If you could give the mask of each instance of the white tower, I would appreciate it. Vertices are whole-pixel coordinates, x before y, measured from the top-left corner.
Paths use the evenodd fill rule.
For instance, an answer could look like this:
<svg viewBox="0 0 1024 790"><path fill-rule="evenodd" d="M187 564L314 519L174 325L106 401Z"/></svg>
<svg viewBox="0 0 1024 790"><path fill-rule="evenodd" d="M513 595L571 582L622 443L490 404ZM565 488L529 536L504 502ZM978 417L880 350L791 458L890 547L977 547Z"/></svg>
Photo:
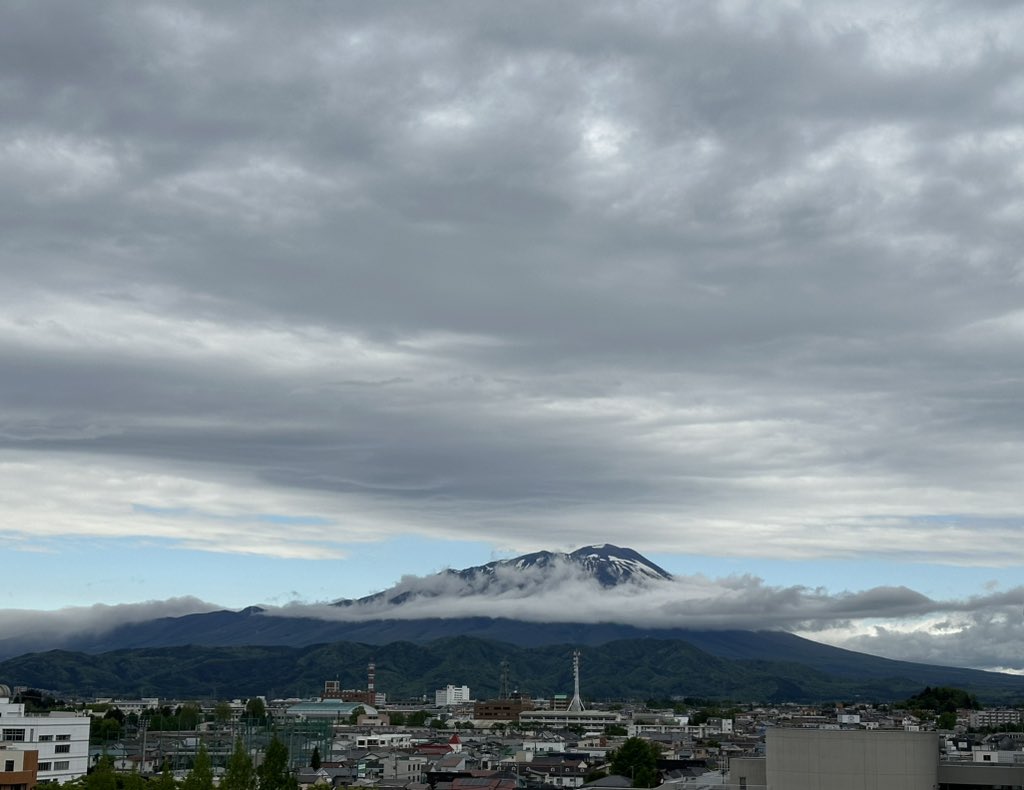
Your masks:
<svg viewBox="0 0 1024 790"><path fill-rule="evenodd" d="M585 710L580 695L580 650L575 650L573 654L574 693L573 697L567 708L568 711L579 712Z"/></svg>

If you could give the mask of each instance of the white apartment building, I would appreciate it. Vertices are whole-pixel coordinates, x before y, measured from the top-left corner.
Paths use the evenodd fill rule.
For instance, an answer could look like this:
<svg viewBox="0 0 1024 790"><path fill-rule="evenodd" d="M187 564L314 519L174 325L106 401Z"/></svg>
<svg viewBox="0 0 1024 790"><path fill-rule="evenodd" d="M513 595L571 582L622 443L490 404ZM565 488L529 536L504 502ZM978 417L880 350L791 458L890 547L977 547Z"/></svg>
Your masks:
<svg viewBox="0 0 1024 790"><path fill-rule="evenodd" d="M85 775L88 767L90 717L85 714L57 711L46 714L26 714L24 703L11 703L9 697L0 697L0 744L19 750L38 750L38 783L56 782L63 783Z"/></svg>
<svg viewBox="0 0 1024 790"><path fill-rule="evenodd" d="M971 728L990 727L996 727L1007 724L1017 724L1021 722L1022 718L1022 714L1021 710L1013 709L993 709L991 710L985 710L971 711L969 714L969 724Z"/></svg>
<svg viewBox="0 0 1024 790"><path fill-rule="evenodd" d="M448 685L443 689L439 689L435 691L435 706L450 706L465 703L471 701L470 690L468 686L458 686Z"/></svg>
<svg viewBox="0 0 1024 790"><path fill-rule="evenodd" d="M112 708L116 708L126 715L133 713L139 715L148 709L160 709L160 699L154 697L129 700L125 699L101 698L95 699L96 703L109 705Z"/></svg>

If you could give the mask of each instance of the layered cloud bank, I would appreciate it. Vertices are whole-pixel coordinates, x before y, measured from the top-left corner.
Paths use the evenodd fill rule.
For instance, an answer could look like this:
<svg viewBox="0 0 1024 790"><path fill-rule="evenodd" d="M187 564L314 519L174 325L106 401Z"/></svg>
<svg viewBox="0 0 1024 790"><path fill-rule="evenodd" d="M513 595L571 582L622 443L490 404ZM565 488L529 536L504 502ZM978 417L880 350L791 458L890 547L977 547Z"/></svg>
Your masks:
<svg viewBox="0 0 1024 790"><path fill-rule="evenodd" d="M1024 672L1024 661L1019 650L1024 630L1024 586L962 600L935 600L905 587L878 587L862 591L831 594L817 588L771 586L750 575L713 579L697 575L658 581L628 582L609 589L566 562L524 570L498 566L490 577L467 579L454 573L405 578L383 594L346 605L295 603L279 607L265 607L262 616L311 618L338 621L404 620L469 617L504 618L532 622L615 623L647 628L785 630L842 647L883 656L946 665ZM212 610L218 607L193 598L130 605L82 607L52 612L0 611L0 631L12 642L25 637L57 640L73 634L101 634L119 625Z"/></svg>
<svg viewBox="0 0 1024 790"><path fill-rule="evenodd" d="M980 565L1022 566L1020 343L1022 337L1020 53L1024 21L1013 5L702 3L679 9L656 4L466 6L272 6L103 2L96 5L13 4L0 10L4 118L0 127L1 291L0 296L0 456L4 545L32 548L51 535L162 536L190 549L296 557L342 556L364 541L408 532L442 539L496 536L504 548L586 542L595 522L614 539L642 533L646 550L795 558L884 556Z"/></svg>
<svg viewBox="0 0 1024 790"><path fill-rule="evenodd" d="M592 596L572 578L531 598L510 590L487 603L510 617L550 617L578 605L577 618L804 629L869 651L983 666L1021 666L1009 645L1020 641L1024 455L1022 388L1024 201L1024 18L1016 4L774 2L510 4L102 3L4 3L0 12L0 549L23 581L7 586L0 636L21 627L90 628L140 614L93 607L35 616L34 579L59 576L66 602L95 601L75 540L123 545L136 575L200 554L235 561L356 561L369 543L474 541L500 552L586 543L597 535L653 553L740 559L757 574L759 560L875 562L982 568L1008 592L968 598L964 587L926 597L900 585L846 593L766 584L754 576L679 579L670 589ZM408 603L401 616L470 610L470 599L451 588ZM199 600L224 600L226 587L214 573L181 574ZM258 603L268 572L231 582ZM386 566L421 572L425 565L397 549ZM154 604L173 614L205 603ZM364 616L325 608L319 616Z"/></svg>

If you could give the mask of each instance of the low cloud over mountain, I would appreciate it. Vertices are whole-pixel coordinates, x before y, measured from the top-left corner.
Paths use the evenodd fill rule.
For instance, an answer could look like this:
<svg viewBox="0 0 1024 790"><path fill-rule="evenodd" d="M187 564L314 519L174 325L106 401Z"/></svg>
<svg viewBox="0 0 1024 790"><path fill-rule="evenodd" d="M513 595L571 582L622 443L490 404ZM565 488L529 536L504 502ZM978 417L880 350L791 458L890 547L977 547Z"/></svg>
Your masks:
<svg viewBox="0 0 1024 790"><path fill-rule="evenodd" d="M937 600L900 585L834 593L804 586L773 586L750 574L711 578L700 574L672 576L629 549L600 545L565 554L543 552L463 570L449 570L425 576L407 576L385 591L354 601L291 604L261 609L260 617L301 618L342 623L468 618L498 618L536 623L624 624L644 628L786 630L828 643L886 657L979 668L1024 671L1019 646L1024 635L1024 586L959 600ZM43 642L84 634L101 634L123 624L209 611L217 607L192 597L122 606L98 606L46 612L0 611L0 646L30 637ZM611 568L617 569L618 577L609 584Z"/></svg>

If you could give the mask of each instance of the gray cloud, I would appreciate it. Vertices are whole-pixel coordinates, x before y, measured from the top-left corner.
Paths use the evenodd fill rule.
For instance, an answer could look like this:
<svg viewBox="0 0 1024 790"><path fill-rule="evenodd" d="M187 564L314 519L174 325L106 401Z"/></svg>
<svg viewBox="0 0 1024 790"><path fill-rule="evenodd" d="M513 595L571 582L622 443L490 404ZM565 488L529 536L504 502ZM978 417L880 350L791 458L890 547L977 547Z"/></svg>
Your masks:
<svg viewBox="0 0 1024 790"><path fill-rule="evenodd" d="M144 622L158 618L175 617L214 610L219 607L189 596L166 600L114 605L98 604L86 607L72 607L46 612L12 609L0 609L0 649L5 649L5 644L21 644L29 639L33 645L44 644L50 639L54 644L61 644L65 638L78 635L103 633L121 625Z"/></svg>
<svg viewBox="0 0 1024 790"><path fill-rule="evenodd" d="M35 534L161 535L193 548L293 556L338 556L351 544L398 534L489 540L503 548L590 543L595 534L646 550L800 559L885 557L1019 569L1024 424L1020 408L1024 204L1021 15L1015 5L816 3L811 7L709 3L677 9L650 4L369 6L116 3L11 3L0 9L0 371L1 532L25 541ZM320 520L286 533L258 520L269 512ZM851 619L875 604L847 599ZM905 593L872 591L898 605Z"/></svg>

